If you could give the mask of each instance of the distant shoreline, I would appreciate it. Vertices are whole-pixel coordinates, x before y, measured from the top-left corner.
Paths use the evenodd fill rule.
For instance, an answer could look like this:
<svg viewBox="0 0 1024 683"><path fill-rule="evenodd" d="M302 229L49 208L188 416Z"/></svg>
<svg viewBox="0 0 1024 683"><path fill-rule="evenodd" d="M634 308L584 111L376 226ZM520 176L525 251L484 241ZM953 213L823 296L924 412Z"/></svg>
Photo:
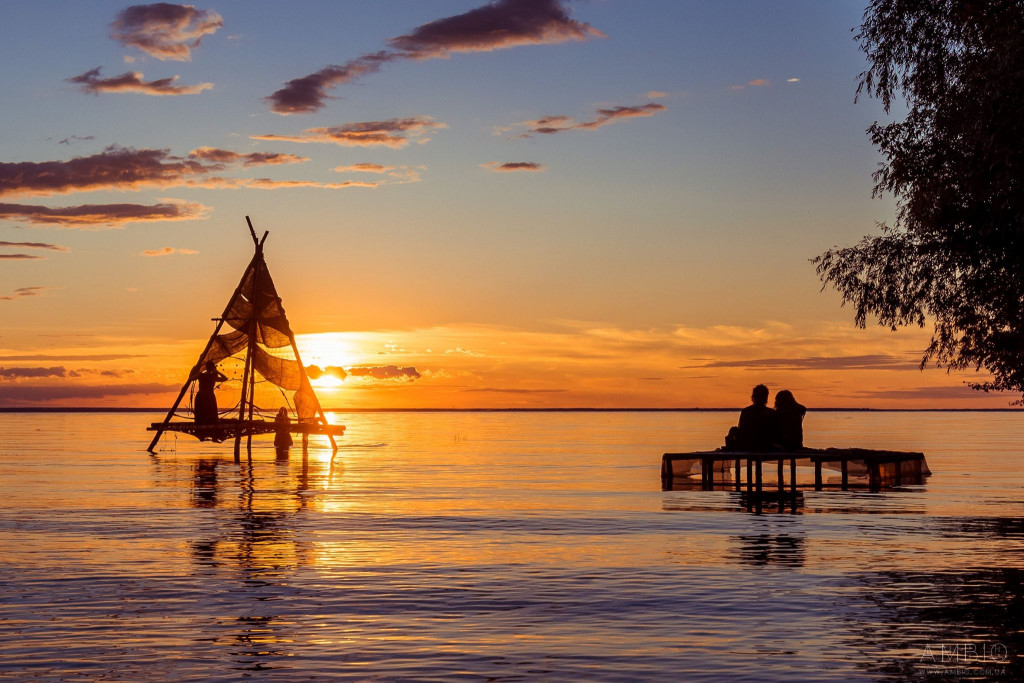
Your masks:
<svg viewBox="0 0 1024 683"><path fill-rule="evenodd" d="M452 413L593 413L645 413L668 412L680 413L695 412L739 412L743 407L721 408L704 408L693 407L689 408L324 408L324 412L359 413L413 413L417 412ZM128 407L0 407L0 413L167 413L167 408L144 407L140 408ZM1024 408L861 408L824 407L822 408L808 408L808 412L1009 412L1024 412Z"/></svg>

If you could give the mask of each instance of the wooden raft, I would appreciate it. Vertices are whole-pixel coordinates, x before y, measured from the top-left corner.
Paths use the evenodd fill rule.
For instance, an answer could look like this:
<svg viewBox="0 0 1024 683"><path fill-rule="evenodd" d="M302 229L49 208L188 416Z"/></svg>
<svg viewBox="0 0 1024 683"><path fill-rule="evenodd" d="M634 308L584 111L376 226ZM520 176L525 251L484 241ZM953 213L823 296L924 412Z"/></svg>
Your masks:
<svg viewBox="0 0 1024 683"><path fill-rule="evenodd" d="M831 470L836 462L841 475L839 488L846 491L852 486L877 491L883 487L922 483L924 477L931 474L923 453L849 448L829 448L825 449L804 449L786 452L712 451L684 453L667 453L663 454L661 471L663 490L672 490L675 482L681 479L683 483L693 483L693 464L700 463L700 485L702 490L713 490L716 485L741 491L744 487L743 470L745 465L746 472L745 487L747 491L760 493L763 489L763 465L767 462L777 463L777 487L780 492L788 488L794 492L798 489L797 474L797 461L806 461L814 466L814 491L836 485L823 483L822 469L825 462ZM858 474L866 475L867 484L850 483L851 464ZM685 472L676 466L686 460L690 466ZM787 487L785 480L785 465L788 460L789 482ZM716 471L722 475L716 482Z"/></svg>
<svg viewBox="0 0 1024 683"><path fill-rule="evenodd" d="M160 432L167 431L183 433L193 436L203 441L221 442L229 438L276 433L276 425L275 421L261 420L222 419L214 424L201 424L186 421L176 422L162 422L152 423L146 430ZM293 434L301 434L306 440L310 434L344 435L345 426L329 424L325 425L318 421L297 421L289 424L289 432Z"/></svg>

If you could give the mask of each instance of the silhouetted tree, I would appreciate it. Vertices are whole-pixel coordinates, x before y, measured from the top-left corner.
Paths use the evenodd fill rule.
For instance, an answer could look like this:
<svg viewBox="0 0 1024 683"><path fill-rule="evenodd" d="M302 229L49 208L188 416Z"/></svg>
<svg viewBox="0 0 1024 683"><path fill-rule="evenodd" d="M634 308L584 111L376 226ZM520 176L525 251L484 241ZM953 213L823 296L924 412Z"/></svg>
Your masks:
<svg viewBox="0 0 1024 683"><path fill-rule="evenodd" d="M895 225L880 225L882 235L865 237L857 246L831 249L815 259L819 277L836 288L855 309L855 322L863 328L869 316L891 328L934 321L934 331L921 365L933 361L950 369L987 368L993 380L972 385L975 389L1024 391L1024 0L872 0L856 38L870 63L860 76L857 93L879 98L888 114L894 101L905 100L908 112L904 120L883 124L875 122L867 131L886 159L874 175L874 194L892 193L899 203Z"/></svg>

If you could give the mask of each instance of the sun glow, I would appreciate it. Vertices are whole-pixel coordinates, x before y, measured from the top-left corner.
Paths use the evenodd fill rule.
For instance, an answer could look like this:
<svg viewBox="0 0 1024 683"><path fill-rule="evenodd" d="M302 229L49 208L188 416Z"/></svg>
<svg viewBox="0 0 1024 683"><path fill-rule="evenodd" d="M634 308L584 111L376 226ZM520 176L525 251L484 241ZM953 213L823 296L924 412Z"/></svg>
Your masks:
<svg viewBox="0 0 1024 683"><path fill-rule="evenodd" d="M310 383L312 387L320 389L340 388L340 387L344 386L344 380L332 375L325 374L315 379L310 379Z"/></svg>
<svg viewBox="0 0 1024 683"><path fill-rule="evenodd" d="M316 365L323 369L330 367L341 367L348 368L355 364L360 354L356 351L351 340L345 333L314 333L295 337L304 365ZM325 375L318 380L312 381L313 386L339 386L342 381ZM337 383L324 382L318 383L325 380L337 380Z"/></svg>

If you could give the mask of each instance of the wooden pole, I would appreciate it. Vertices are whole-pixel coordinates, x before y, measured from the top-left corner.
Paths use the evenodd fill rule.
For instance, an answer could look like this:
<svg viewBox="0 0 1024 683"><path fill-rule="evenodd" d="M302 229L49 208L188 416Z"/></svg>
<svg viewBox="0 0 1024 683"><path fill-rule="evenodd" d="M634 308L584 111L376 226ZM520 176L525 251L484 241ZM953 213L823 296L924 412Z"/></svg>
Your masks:
<svg viewBox="0 0 1024 683"><path fill-rule="evenodd" d="M784 468L783 459L780 454L778 461L777 468L778 489L780 493L784 491Z"/></svg>
<svg viewBox="0 0 1024 683"><path fill-rule="evenodd" d="M255 260L255 255L246 268L241 278L218 321L217 325L206 346L190 372L188 378L180 390L179 394L165 418L164 423L168 423L173 416L192 381L193 376L200 368L204 359L220 330L244 283ZM155 448L163 433L164 429L159 429L146 450L153 454Z"/></svg>
<svg viewBox="0 0 1024 683"><path fill-rule="evenodd" d="M329 430L329 424L318 399L310 384L295 341L294 335L289 329L289 336L295 357L300 369L302 379L301 384L307 388L313 396L317 406L317 410L324 424L324 429L328 436L333 451L337 452L337 446L332 434Z"/></svg>
<svg viewBox="0 0 1024 683"><path fill-rule="evenodd" d="M791 491L795 492L797 489L796 460L795 456L790 459L790 485Z"/></svg>
<svg viewBox="0 0 1024 683"><path fill-rule="evenodd" d="M822 491L822 464L820 459L814 459L815 477L815 491Z"/></svg>
<svg viewBox="0 0 1024 683"><path fill-rule="evenodd" d="M258 302L258 290L260 283L260 263L265 270L266 264L262 257L262 241L257 246L257 254L260 258L260 262L254 270L253 289L253 310L250 322L250 335L248 348L249 386L249 400L247 430L247 452L251 458L252 429L251 425L253 417L254 405L255 373L252 360L254 352L257 348L258 319L259 311L257 306ZM251 221L249 225L251 230Z"/></svg>

